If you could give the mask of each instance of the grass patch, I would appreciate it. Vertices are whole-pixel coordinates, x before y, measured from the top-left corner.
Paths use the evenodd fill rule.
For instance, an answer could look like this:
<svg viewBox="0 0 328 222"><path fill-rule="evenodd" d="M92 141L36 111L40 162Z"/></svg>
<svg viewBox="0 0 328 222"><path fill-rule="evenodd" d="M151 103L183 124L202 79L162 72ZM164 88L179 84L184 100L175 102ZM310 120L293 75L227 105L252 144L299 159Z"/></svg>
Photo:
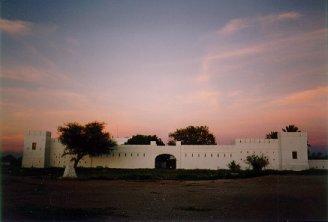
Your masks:
<svg viewBox="0 0 328 222"><path fill-rule="evenodd" d="M225 179L244 178L248 178L269 175L328 175L328 170L323 170L313 169L302 171L288 171L266 170L262 171L244 170L240 171L237 173L222 169L220 170L186 170L182 169L172 170L146 169L121 169L99 168L78 168L77 171L78 178L81 180L97 179L110 180L147 180L145 181L154 180L208 180ZM44 169L28 168L20 168L8 171L3 168L3 175L30 176L41 178L45 178L56 179L62 176L64 169L60 168L48 168Z"/></svg>

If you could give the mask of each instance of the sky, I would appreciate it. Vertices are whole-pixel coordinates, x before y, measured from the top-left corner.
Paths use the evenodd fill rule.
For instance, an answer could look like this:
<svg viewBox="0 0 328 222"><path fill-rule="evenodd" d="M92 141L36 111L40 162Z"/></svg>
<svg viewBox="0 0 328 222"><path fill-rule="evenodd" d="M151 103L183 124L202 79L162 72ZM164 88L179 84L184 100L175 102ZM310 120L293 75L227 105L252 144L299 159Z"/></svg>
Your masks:
<svg viewBox="0 0 328 222"><path fill-rule="evenodd" d="M86 1L42 0L8 1L2 0L0 25L1 37L0 109L2 150L20 152L23 147L23 135L26 130L49 130L55 138L58 126L74 121L84 123L97 120L107 123L106 128L113 136L123 137L138 134L156 134L166 142L169 132L191 125L207 125L215 136L219 144L230 144L234 138L254 137L262 138L271 131L279 131L287 125L294 124L304 131L308 132L309 142L314 150L322 151L328 149L327 58L327 1L317 1L221 0L127 1Z"/></svg>

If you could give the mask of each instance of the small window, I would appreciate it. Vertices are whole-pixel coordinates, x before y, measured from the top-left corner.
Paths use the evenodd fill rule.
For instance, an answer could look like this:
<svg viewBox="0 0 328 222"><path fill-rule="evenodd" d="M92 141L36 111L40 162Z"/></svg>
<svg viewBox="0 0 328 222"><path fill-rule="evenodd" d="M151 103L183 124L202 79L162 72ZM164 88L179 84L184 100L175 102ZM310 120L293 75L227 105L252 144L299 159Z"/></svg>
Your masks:
<svg viewBox="0 0 328 222"><path fill-rule="evenodd" d="M297 159L297 152L295 151L292 152L292 157L293 159Z"/></svg>
<svg viewBox="0 0 328 222"><path fill-rule="evenodd" d="M145 153L143 155L145 158Z"/></svg>
<svg viewBox="0 0 328 222"><path fill-rule="evenodd" d="M126 158L126 154L125 152L125 156Z"/></svg>
<svg viewBox="0 0 328 222"><path fill-rule="evenodd" d="M232 156L232 154L230 154L230 159Z"/></svg>
<svg viewBox="0 0 328 222"><path fill-rule="evenodd" d="M131 158L133 156L132 152L131 154Z"/></svg>
<svg viewBox="0 0 328 222"><path fill-rule="evenodd" d="M224 154L224 158L226 155L227 154Z"/></svg>
<svg viewBox="0 0 328 222"><path fill-rule="evenodd" d="M192 152L192 156L193 158L193 154Z"/></svg>
<svg viewBox="0 0 328 222"><path fill-rule="evenodd" d="M219 158L219 154L217 154L218 159Z"/></svg>
<svg viewBox="0 0 328 222"><path fill-rule="evenodd" d="M120 158L120 153L118 155Z"/></svg>
<svg viewBox="0 0 328 222"><path fill-rule="evenodd" d="M200 154L198 154L198 157L200 157Z"/></svg>
<svg viewBox="0 0 328 222"><path fill-rule="evenodd" d="M213 157L213 154L211 154L211 157Z"/></svg>
<svg viewBox="0 0 328 222"><path fill-rule="evenodd" d="M187 157L187 154L185 152L185 157Z"/></svg>
<svg viewBox="0 0 328 222"><path fill-rule="evenodd" d="M137 153L137 157L139 157L139 153Z"/></svg>
<svg viewBox="0 0 328 222"><path fill-rule="evenodd" d="M32 144L32 150L36 150L36 146L37 144L38 143L34 142Z"/></svg>
<svg viewBox="0 0 328 222"><path fill-rule="evenodd" d="M206 157L206 154L204 154L204 157Z"/></svg>

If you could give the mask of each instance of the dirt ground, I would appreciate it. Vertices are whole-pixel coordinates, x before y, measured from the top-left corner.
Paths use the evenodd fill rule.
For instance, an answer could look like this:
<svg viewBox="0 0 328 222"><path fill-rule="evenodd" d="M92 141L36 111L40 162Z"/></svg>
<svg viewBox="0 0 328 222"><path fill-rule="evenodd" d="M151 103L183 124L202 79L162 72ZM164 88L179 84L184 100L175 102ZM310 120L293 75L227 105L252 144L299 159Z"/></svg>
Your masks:
<svg viewBox="0 0 328 222"><path fill-rule="evenodd" d="M3 179L2 193L3 199L3 221L24 221L28 220L51 221L59 221L80 220L84 221L157 220L182 220L186 221L213 220L235 221L260 220L274 221L311 220L328 220L327 213L327 177L323 175L275 175L244 179L226 179L207 181L180 181L174 180L148 181L98 180L76 180L44 179L36 177L6 176Z"/></svg>

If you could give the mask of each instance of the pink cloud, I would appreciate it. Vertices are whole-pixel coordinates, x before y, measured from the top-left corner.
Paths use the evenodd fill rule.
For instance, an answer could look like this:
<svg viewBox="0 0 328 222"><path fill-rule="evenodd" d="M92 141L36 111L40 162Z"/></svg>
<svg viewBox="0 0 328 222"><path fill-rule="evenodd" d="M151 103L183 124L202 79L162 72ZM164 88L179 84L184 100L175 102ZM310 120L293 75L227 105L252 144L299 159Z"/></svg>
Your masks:
<svg viewBox="0 0 328 222"><path fill-rule="evenodd" d="M320 106L324 104L327 101L328 95L328 86L322 86L324 87L319 87L312 89L310 89L294 93L291 94L279 99L272 101L272 105L289 105L287 106L299 104L306 105L316 103ZM321 101L323 104L319 104Z"/></svg>
<svg viewBox="0 0 328 222"><path fill-rule="evenodd" d="M12 20L0 19L0 30L11 35L19 36L26 35L30 33L32 28L32 23L24 21L18 20Z"/></svg>
<svg viewBox="0 0 328 222"><path fill-rule="evenodd" d="M70 81L70 78L65 74L57 72L52 71L49 69L37 68L33 66L18 66L20 67L8 68L3 68L1 73L0 76L1 78L6 79L14 80L22 82L31 82L36 83L45 84L50 81L58 81L65 82Z"/></svg>
<svg viewBox="0 0 328 222"><path fill-rule="evenodd" d="M211 52L202 59L201 73L196 77L196 81L201 82L208 82L215 71L216 76L220 73L225 73L226 61L235 61L233 67L234 70L242 69L245 64L244 60L247 61L246 65L251 65L247 59L253 57L252 63L255 63L261 59L268 62L286 61L287 60L291 61L296 59L307 58L317 56L322 57L323 55L322 51L314 49L322 44L322 48L324 46L324 42L326 37L327 29L323 27L323 29L312 30L301 33L287 33L281 37L275 37L270 40L257 42L243 46L244 47L227 46L223 49L216 49L213 47ZM217 70L213 70L214 65L221 68Z"/></svg>
<svg viewBox="0 0 328 222"><path fill-rule="evenodd" d="M302 15L297 12L291 11L290 12L286 12L278 14L269 15L263 16L259 16L247 18L239 18L230 20L229 22L225 24L222 28L218 30L218 33L224 35L229 35L237 32L243 29L247 28L251 26L264 25L264 26L269 25L273 23L286 21L291 20L295 20L301 17L301 16Z"/></svg>

